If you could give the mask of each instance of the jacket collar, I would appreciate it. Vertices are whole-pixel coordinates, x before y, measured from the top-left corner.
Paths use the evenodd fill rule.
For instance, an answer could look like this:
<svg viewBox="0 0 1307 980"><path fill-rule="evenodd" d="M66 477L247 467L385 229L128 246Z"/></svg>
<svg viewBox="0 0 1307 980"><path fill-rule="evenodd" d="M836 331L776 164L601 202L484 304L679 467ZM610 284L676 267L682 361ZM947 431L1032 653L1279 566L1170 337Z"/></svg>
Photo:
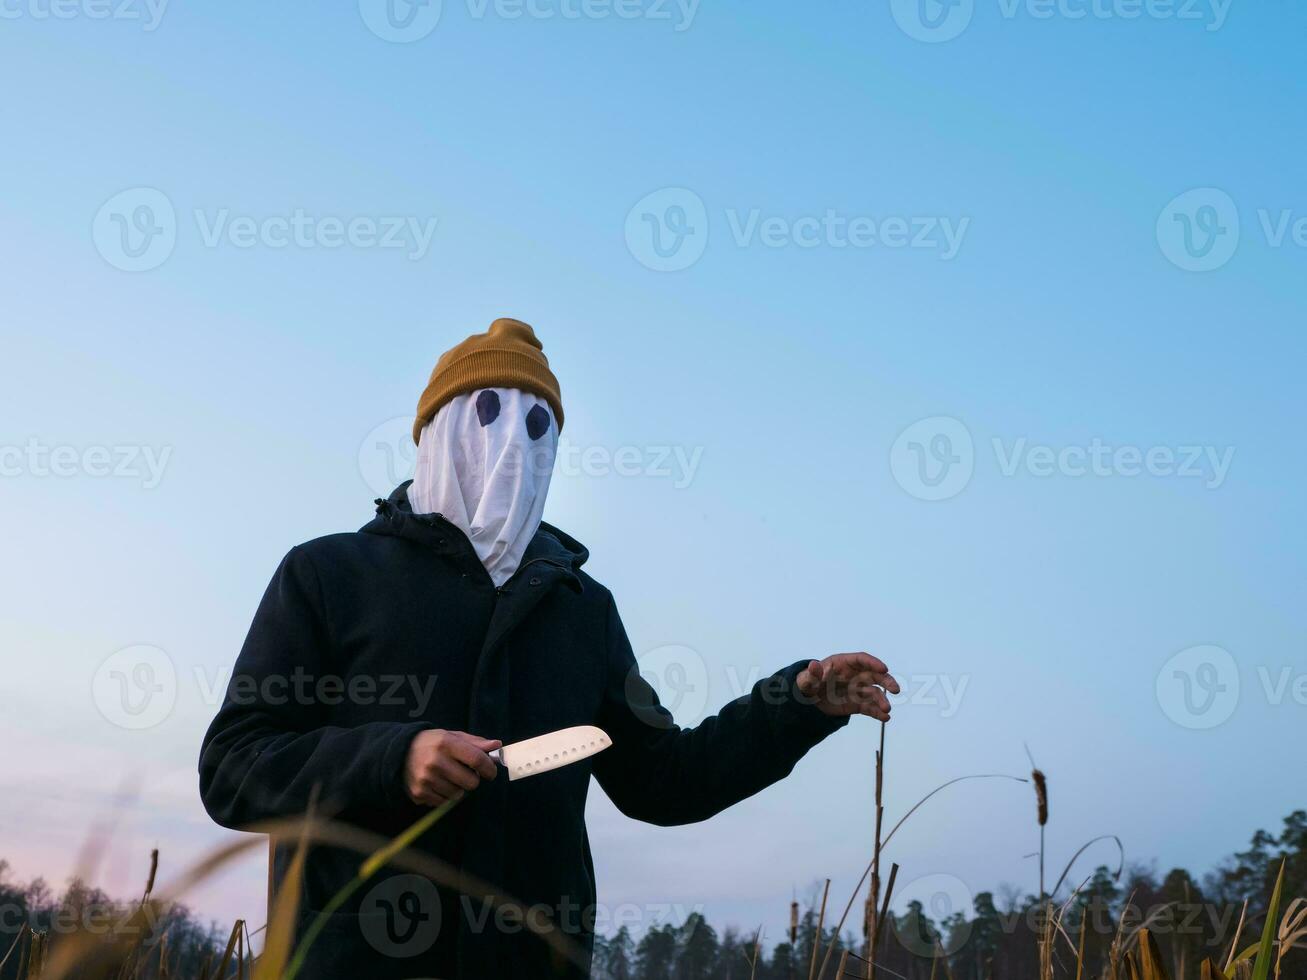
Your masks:
<svg viewBox="0 0 1307 980"><path fill-rule="evenodd" d="M407 490L411 481L404 481L386 499L376 498L376 515L360 532L407 538L461 562L469 559L480 564L472 545L462 530L439 514L423 515L414 514L408 501ZM510 587L518 575L530 565L555 569L562 579L577 592L582 591L582 584L577 572L589 557L588 549L565 532L543 521L525 551L519 569L504 587Z"/></svg>

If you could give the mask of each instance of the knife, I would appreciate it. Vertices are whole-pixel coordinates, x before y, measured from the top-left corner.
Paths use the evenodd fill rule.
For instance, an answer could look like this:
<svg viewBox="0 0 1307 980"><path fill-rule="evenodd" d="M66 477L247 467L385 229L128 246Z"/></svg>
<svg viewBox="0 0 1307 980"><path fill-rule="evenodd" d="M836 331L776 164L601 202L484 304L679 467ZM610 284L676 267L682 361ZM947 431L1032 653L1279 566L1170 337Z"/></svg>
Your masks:
<svg viewBox="0 0 1307 980"><path fill-rule="evenodd" d="M507 769L510 781L553 770L591 756L609 747L612 743L606 733L594 726L574 726L507 745L489 753L490 757Z"/></svg>

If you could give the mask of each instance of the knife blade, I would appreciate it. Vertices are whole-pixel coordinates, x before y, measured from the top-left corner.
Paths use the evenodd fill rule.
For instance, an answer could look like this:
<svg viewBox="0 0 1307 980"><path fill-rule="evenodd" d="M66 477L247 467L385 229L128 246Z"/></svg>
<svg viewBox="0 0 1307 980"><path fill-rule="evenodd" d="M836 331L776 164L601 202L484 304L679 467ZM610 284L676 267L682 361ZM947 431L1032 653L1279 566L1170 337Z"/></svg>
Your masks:
<svg viewBox="0 0 1307 980"><path fill-rule="evenodd" d="M498 763L506 768L510 781L553 770L592 756L610 746L611 741L605 732L595 726L574 726L504 746L488 754Z"/></svg>

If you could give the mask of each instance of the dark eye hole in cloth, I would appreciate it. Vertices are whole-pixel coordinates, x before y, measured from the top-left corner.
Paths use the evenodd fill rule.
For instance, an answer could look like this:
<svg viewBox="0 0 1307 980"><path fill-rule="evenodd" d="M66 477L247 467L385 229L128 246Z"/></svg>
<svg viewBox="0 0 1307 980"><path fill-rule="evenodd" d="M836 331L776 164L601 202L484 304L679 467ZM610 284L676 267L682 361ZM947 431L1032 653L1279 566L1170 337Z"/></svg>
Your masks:
<svg viewBox="0 0 1307 980"><path fill-rule="evenodd" d="M499 396L495 391L488 389L482 391L478 396L476 402L476 409L480 425L484 427L492 423L498 418L501 408Z"/></svg>
<svg viewBox="0 0 1307 980"><path fill-rule="evenodd" d="M542 406L537 404L530 409L525 418L527 433L532 441L536 441L548 430L550 421L549 414Z"/></svg>

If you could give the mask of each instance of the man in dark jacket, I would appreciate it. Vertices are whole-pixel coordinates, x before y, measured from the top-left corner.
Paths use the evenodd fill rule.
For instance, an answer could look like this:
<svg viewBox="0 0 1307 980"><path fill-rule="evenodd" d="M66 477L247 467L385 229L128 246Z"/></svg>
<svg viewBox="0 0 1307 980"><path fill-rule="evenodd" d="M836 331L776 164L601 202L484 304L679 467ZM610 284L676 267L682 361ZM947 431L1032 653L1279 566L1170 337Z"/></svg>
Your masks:
<svg viewBox="0 0 1307 980"><path fill-rule="evenodd" d="M701 821L784 777L810 748L858 714L888 720L886 692L899 689L882 662L864 653L841 654L784 668L692 730L679 729L640 675L610 592L581 570L588 551L570 536L540 520L563 416L559 386L529 325L503 318L443 355L420 402L413 435L419 446L416 478L396 489L359 532L329 535L291 549L276 572L255 616L222 706L205 737L200 762L202 801L216 822L234 829L303 813L314 798L319 812L378 835L394 837L442 802L457 802L412 848L491 888L452 887L388 866L333 913L311 948L302 976L312 978L456 977L477 980L586 976L595 912L595 881L583 814L591 774L625 815L664 826ZM553 771L509 782L490 755L502 745L580 724L598 726L612 741L608 750ZM300 887L300 933L355 875L364 856L341 847L314 846ZM273 877L284 877L289 855L279 848ZM546 945L541 932L563 940Z"/></svg>

